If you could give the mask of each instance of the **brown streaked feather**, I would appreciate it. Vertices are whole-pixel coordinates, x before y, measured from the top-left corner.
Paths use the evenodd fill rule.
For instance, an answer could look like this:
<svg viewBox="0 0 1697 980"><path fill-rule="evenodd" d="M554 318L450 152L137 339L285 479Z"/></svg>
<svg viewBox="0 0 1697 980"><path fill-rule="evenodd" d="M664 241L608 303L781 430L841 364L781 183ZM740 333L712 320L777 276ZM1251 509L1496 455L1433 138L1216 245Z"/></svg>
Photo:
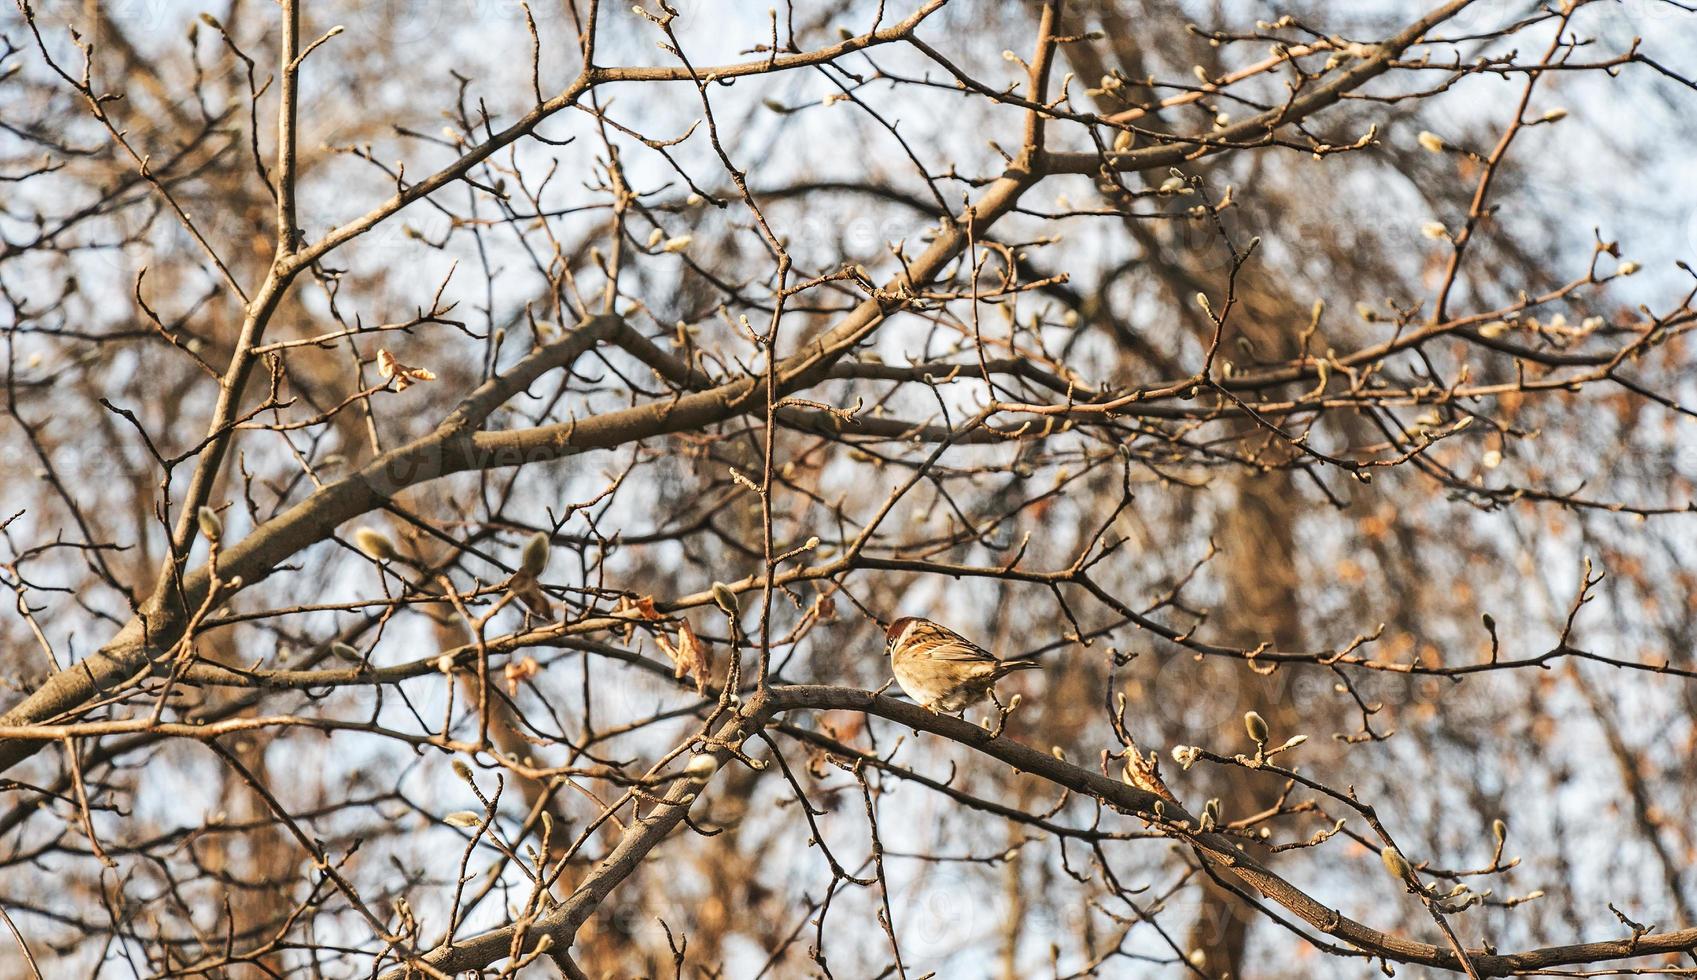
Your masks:
<svg viewBox="0 0 1697 980"><path fill-rule="evenodd" d="M913 655L929 656L936 659L959 662L982 662L1001 663L994 656L950 629L926 620L910 620L901 633L896 633L896 640Z"/></svg>

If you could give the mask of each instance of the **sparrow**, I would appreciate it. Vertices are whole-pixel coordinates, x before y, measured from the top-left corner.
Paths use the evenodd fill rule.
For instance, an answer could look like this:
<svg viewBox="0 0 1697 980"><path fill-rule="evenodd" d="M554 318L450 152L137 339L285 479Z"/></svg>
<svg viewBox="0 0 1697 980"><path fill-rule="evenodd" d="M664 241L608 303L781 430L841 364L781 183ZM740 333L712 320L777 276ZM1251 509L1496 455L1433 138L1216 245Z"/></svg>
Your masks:
<svg viewBox="0 0 1697 980"><path fill-rule="evenodd" d="M887 651L897 683L909 697L933 712L959 713L988 696L996 680L1014 671L1040 667L1038 662L1027 660L1003 661L949 629L926 619L902 616L890 624L887 630Z"/></svg>

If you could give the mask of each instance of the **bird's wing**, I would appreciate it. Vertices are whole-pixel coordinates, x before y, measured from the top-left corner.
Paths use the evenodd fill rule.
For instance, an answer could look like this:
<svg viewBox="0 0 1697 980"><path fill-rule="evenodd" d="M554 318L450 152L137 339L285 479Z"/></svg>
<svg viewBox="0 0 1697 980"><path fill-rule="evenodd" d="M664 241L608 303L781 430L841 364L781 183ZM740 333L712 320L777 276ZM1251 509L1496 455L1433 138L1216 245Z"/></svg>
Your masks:
<svg viewBox="0 0 1697 980"><path fill-rule="evenodd" d="M936 660L967 663L976 662L998 662L991 654L949 629L933 623L927 623L916 630L910 641L914 646L914 652Z"/></svg>

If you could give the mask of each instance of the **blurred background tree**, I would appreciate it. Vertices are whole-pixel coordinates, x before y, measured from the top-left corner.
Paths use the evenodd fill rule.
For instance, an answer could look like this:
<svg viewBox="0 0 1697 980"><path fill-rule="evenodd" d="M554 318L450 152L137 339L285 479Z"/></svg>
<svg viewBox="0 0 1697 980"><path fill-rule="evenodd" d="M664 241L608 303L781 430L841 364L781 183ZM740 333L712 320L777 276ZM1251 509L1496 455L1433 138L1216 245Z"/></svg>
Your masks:
<svg viewBox="0 0 1697 980"><path fill-rule="evenodd" d="M1692 96L1697 14L1670 0L1320 4L823 2L782 5L448 2L18 4L0 23L0 301L7 411L0 423L0 578L16 597L0 626L0 902L5 976L436 976L1372 976L1391 968L1505 976L1575 964L1674 973L1697 965L1691 761L1697 700L1691 255L1697 248ZM1003 685L1018 705L952 724L886 693L883 627L899 615L931 616L996 652L1044 662ZM1164 762L1169 804L1121 781L1132 740ZM1254 710L1279 748L1265 758L1244 728Z"/></svg>

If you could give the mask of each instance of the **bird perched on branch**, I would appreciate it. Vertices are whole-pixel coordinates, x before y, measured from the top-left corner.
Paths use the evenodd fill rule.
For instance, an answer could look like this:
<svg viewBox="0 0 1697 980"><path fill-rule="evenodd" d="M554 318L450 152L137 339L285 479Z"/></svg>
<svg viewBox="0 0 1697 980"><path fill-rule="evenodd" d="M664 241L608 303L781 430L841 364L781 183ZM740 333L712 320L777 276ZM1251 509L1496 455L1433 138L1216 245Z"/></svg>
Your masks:
<svg viewBox="0 0 1697 980"><path fill-rule="evenodd" d="M925 619L904 616L890 624L887 630L888 652L897 683L912 699L933 712L959 713L986 698L997 680L1014 671L1037 668L1041 664L1028 660L1002 661L950 629Z"/></svg>

